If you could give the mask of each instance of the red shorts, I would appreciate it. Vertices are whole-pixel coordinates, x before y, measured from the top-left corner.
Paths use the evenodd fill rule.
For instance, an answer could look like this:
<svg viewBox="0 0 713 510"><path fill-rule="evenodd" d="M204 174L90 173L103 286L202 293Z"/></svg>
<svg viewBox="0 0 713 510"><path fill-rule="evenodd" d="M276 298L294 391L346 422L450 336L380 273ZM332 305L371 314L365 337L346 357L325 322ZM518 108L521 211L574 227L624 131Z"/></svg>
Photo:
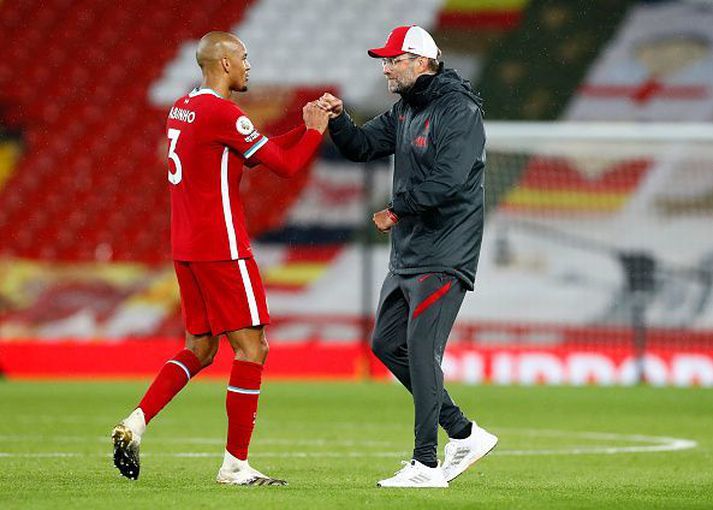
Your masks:
<svg viewBox="0 0 713 510"><path fill-rule="evenodd" d="M197 262L173 261L180 289L182 313L187 331L194 335L210 334L215 336L227 332L242 329L246 327L269 324L270 320L265 293L257 265L253 258L233 260Z"/></svg>

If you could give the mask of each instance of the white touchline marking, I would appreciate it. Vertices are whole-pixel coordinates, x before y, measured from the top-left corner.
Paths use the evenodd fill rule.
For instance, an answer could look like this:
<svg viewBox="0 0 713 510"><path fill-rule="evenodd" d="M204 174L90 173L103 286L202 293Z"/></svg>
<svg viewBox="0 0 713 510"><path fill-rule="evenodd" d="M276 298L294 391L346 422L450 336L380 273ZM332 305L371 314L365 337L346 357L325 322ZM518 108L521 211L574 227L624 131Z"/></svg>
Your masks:
<svg viewBox="0 0 713 510"><path fill-rule="evenodd" d="M390 441L366 440L357 440L303 439L258 438L252 440L251 445L277 445L292 446L296 445L311 446L345 446L349 447L372 446L388 447L395 445ZM38 434L36 435L0 435L0 442L37 441L56 443L83 443L92 442L107 443L107 436L82 436L48 435ZM225 445L225 438L179 437L157 437L151 439L151 443L171 443L190 444Z"/></svg>
<svg viewBox="0 0 713 510"><path fill-rule="evenodd" d="M657 445L641 446L607 447L591 447L559 449L521 450L496 450L490 455L505 456L561 455L611 454L632 453L639 453L673 451L695 448L698 442L692 440L673 438L660 438L670 440Z"/></svg>
<svg viewBox="0 0 713 510"><path fill-rule="evenodd" d="M264 452L250 453L251 458L255 457L264 458L342 458L346 457L355 458L383 458L404 457L408 453L405 451L395 451L393 452ZM207 453L199 452L195 453L187 452L183 453L165 454L154 454L153 456L169 457L204 458L223 458L223 453Z"/></svg>
<svg viewBox="0 0 713 510"><path fill-rule="evenodd" d="M295 440L274 438L267 438L263 439L255 439L253 444L286 445L284 446L295 445L322 446L392 446L395 444L391 441L369 440L351 440L329 439L299 439Z"/></svg>
<svg viewBox="0 0 713 510"><path fill-rule="evenodd" d="M0 452L0 458L6 458L10 457L15 458L48 458L71 457L83 457L88 456L80 453L70 452L53 452L31 453Z"/></svg>
<svg viewBox="0 0 713 510"><path fill-rule="evenodd" d="M503 437L510 435L525 436L569 437L599 441L622 441L645 444L614 446L584 446L538 449L496 449L489 455L504 456L567 455L603 455L630 453L649 453L684 450L697 447L698 443L690 439L648 435L595 432L581 432L550 429L509 429L499 428L494 430ZM262 452L258 451L251 454L255 457L288 458L388 458L410 455L407 450L364 452L324 452L314 451ZM303 440L275 439L256 439L253 445L292 445L333 447L394 446L394 442L363 440L331 440L325 439ZM85 442L90 441L109 442L108 437L24 435L2 435L0 442L36 441L53 442ZM87 454L75 452L0 452L0 458L49 458L101 456L112 456L104 453ZM141 455L153 457L214 458L223 458L223 452L188 452L154 453L149 452ZM216 438L195 438L156 438L151 441L158 443L169 443L222 445L224 440Z"/></svg>
<svg viewBox="0 0 713 510"><path fill-rule="evenodd" d="M45 423L55 425L60 423L73 424L80 424L84 426L88 424L100 424L106 426L107 418L105 417L82 415L65 416L45 415L13 415L13 421L24 424L31 424L35 425L39 423ZM168 417L162 420L162 423L177 423L172 417Z"/></svg>

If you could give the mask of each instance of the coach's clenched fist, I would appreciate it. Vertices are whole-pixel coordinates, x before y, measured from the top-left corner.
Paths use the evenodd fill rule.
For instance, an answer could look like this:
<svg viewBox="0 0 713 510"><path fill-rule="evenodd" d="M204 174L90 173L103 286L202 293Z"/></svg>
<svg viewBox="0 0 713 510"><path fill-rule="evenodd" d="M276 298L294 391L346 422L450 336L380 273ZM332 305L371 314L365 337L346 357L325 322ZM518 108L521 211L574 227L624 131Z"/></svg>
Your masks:
<svg viewBox="0 0 713 510"><path fill-rule="evenodd" d="M343 110L343 101L329 93L324 93L318 101L319 106L328 112L329 112L329 118L335 118L342 114Z"/></svg>

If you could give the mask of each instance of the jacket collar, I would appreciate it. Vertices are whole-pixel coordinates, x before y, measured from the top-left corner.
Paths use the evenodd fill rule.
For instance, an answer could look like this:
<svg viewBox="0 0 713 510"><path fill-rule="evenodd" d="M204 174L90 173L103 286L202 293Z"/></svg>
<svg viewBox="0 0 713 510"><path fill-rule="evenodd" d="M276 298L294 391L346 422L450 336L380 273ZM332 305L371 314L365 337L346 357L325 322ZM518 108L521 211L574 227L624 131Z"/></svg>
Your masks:
<svg viewBox="0 0 713 510"><path fill-rule="evenodd" d="M443 63L440 63L438 71L434 74L424 74L418 77L412 87L401 94L404 101L410 105L419 108L426 106L433 98L434 87L432 87L436 78L443 70Z"/></svg>
<svg viewBox="0 0 713 510"><path fill-rule="evenodd" d="M419 76L413 86L408 90L401 94L404 103L416 109L422 109L439 97L447 94L454 93L464 94L472 100L480 109L483 113L483 101L479 94L473 90L470 82L461 78L455 70L444 68L444 64L441 62L437 74Z"/></svg>

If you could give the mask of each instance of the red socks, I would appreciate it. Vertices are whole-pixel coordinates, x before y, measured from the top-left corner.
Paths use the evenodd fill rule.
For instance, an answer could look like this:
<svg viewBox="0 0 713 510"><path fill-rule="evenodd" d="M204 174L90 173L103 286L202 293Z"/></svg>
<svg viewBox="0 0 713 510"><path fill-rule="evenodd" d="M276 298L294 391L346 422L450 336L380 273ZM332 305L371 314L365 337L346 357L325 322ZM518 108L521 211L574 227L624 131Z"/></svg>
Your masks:
<svg viewBox="0 0 713 510"><path fill-rule="evenodd" d="M237 459L247 460L248 450L255 422L263 368L262 364L234 359L226 399L226 408L228 419L228 426L226 450ZM142 409L147 424L202 368L199 359L188 349L180 352L165 364L145 394L138 407Z"/></svg>
<svg viewBox="0 0 713 510"><path fill-rule="evenodd" d="M234 360L231 372L226 399L226 408L228 419L228 427L226 449L230 454L239 459L246 460L248 455L248 449L255 422L263 368L261 364L246 361Z"/></svg>
<svg viewBox="0 0 713 510"><path fill-rule="evenodd" d="M147 424L188 382L195 375L202 369L200 361L192 351L185 349L177 354L165 364L145 394L138 407L142 409Z"/></svg>

